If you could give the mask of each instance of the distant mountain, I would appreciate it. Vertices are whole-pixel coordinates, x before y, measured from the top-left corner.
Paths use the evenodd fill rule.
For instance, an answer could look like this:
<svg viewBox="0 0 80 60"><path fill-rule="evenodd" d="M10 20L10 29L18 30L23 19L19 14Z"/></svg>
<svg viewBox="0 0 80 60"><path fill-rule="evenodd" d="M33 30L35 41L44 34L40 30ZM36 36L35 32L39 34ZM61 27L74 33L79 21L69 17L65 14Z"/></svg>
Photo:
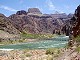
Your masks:
<svg viewBox="0 0 80 60"><path fill-rule="evenodd" d="M42 34L48 34L46 33L53 34L55 33L60 34L64 32L62 31L66 30L62 28L66 25L66 21L70 20L72 16L73 15L66 15L65 13L59 14L42 14L38 8L29 8L28 12L24 11L25 10L17 11L16 14L13 14L8 17L7 17L2 14L0 14L0 30L6 32L10 34L17 34L15 35L22 33L23 32L27 33Z"/></svg>
<svg viewBox="0 0 80 60"><path fill-rule="evenodd" d="M27 12L23 10L19 11L15 14L13 14L8 17L13 23L12 23L16 29L17 29L22 32L36 33L39 34L37 33L41 34L50 33L50 34L57 33L61 32L62 27L65 25L65 21L63 20L67 20L72 17L67 17L69 16L64 13L62 14L42 14L38 8L29 8L28 12Z"/></svg>

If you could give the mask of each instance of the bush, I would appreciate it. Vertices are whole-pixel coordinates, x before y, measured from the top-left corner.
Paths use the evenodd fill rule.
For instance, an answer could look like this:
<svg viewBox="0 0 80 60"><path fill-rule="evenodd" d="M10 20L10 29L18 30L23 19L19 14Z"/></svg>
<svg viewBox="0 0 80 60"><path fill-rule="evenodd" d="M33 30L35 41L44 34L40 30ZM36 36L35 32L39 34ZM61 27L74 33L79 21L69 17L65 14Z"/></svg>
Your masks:
<svg viewBox="0 0 80 60"><path fill-rule="evenodd" d="M27 42L26 40L19 39L21 40L4 40L0 42L0 44L5 44L6 45L10 44L14 44L18 43Z"/></svg>
<svg viewBox="0 0 80 60"><path fill-rule="evenodd" d="M27 57L33 56L29 53L26 53L30 51L29 49L23 49L22 52L23 50L23 54Z"/></svg>
<svg viewBox="0 0 80 60"><path fill-rule="evenodd" d="M80 42L80 35L79 35L75 38L74 38L76 42Z"/></svg>
<svg viewBox="0 0 80 60"><path fill-rule="evenodd" d="M53 56L49 55L47 56L47 60L53 60Z"/></svg>
<svg viewBox="0 0 80 60"><path fill-rule="evenodd" d="M25 54L26 57L31 57L33 55L26 53L28 54Z"/></svg>
<svg viewBox="0 0 80 60"><path fill-rule="evenodd" d="M25 38L34 39L43 39L52 38L58 36L55 34L38 34L26 33L22 32L24 33L21 33L21 35L25 40Z"/></svg>
<svg viewBox="0 0 80 60"><path fill-rule="evenodd" d="M46 54L55 55L56 55L60 54L60 50L57 48L50 48L46 50Z"/></svg>
<svg viewBox="0 0 80 60"><path fill-rule="evenodd" d="M76 50L79 54L80 52L80 47L77 47Z"/></svg>

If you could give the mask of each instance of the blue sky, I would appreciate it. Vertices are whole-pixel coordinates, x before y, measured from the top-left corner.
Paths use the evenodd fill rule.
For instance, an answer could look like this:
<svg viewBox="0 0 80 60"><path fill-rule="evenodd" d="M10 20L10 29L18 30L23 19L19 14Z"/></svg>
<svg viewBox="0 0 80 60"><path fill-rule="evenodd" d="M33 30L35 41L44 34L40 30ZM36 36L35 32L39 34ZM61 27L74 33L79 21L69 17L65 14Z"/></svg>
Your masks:
<svg viewBox="0 0 80 60"><path fill-rule="evenodd" d="M74 12L76 8L80 3L80 0L0 0L0 13L2 13L6 15L7 16L11 15L12 14L16 13L16 11L21 10L26 10L27 12L28 8L35 8L33 7L39 8L41 12L45 14L45 13L48 14L52 14L56 12L54 11L57 11L61 13L65 13L69 14L70 13L74 13Z"/></svg>

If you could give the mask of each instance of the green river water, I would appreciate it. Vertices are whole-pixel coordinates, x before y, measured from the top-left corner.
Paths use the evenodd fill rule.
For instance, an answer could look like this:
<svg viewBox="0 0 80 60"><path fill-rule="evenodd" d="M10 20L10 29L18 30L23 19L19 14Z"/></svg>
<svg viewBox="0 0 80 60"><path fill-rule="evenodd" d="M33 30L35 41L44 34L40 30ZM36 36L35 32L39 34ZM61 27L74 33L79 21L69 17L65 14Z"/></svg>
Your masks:
<svg viewBox="0 0 80 60"><path fill-rule="evenodd" d="M40 49L53 48L61 48L66 46L68 42L69 38L68 36L59 36L57 37L52 39L46 40L42 40L34 42L21 43L17 44L5 45L0 46L0 49Z"/></svg>

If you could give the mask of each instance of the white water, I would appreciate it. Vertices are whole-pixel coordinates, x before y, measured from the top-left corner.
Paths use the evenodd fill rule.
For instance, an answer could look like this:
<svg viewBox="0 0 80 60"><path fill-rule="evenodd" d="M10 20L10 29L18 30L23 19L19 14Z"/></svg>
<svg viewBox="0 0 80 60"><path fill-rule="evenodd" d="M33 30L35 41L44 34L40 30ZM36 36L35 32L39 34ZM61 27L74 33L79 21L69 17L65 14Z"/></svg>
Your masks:
<svg viewBox="0 0 80 60"><path fill-rule="evenodd" d="M15 49L3 49L5 48L1 49L0 50L5 51L10 51Z"/></svg>

